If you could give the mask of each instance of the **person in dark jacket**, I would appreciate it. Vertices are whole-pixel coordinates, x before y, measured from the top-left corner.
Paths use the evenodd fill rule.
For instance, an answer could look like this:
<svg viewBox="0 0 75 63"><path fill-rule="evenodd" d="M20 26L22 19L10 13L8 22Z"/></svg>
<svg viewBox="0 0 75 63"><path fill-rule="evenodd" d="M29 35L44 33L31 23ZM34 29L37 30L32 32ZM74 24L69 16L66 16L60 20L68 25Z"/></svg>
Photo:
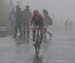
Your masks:
<svg viewBox="0 0 75 63"><path fill-rule="evenodd" d="M27 36L27 40L28 38L29 40L29 28L32 15L30 9L29 5L26 5L26 7L23 12L23 34L25 39L26 37L24 36ZM27 32L27 35L26 34Z"/></svg>
<svg viewBox="0 0 75 63"><path fill-rule="evenodd" d="M16 17L15 28L15 32L14 37L16 37L19 29L20 34L19 38L22 38L22 21L21 20L22 16L22 12L20 7L19 6L18 4L16 7Z"/></svg>

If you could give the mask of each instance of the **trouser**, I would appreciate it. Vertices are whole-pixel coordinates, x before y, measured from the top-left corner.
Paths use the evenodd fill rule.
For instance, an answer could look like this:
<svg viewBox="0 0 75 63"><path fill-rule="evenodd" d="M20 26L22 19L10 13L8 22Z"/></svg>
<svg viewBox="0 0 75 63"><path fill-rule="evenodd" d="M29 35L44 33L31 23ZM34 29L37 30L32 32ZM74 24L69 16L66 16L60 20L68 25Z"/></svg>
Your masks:
<svg viewBox="0 0 75 63"><path fill-rule="evenodd" d="M42 42L43 38L43 30L40 29L40 44ZM33 29L33 41L35 41L36 33L37 30L35 29Z"/></svg>
<svg viewBox="0 0 75 63"><path fill-rule="evenodd" d="M35 41L36 29L34 29L33 32L33 41Z"/></svg>
<svg viewBox="0 0 75 63"><path fill-rule="evenodd" d="M12 35L14 35L15 31L15 25L12 24Z"/></svg>
<svg viewBox="0 0 75 63"><path fill-rule="evenodd" d="M50 40L52 37L52 33L47 31L47 27L44 31L44 42L46 42L46 34L47 32L50 36Z"/></svg>
<svg viewBox="0 0 75 63"><path fill-rule="evenodd" d="M28 40L29 38L29 24L25 24L24 22L23 27L23 35L25 39L25 37L26 35ZM27 36L26 34L27 32Z"/></svg>
<svg viewBox="0 0 75 63"><path fill-rule="evenodd" d="M16 23L15 28L15 32L14 37L16 37L18 32L19 29L20 34L20 38L22 38L22 25L17 25Z"/></svg>

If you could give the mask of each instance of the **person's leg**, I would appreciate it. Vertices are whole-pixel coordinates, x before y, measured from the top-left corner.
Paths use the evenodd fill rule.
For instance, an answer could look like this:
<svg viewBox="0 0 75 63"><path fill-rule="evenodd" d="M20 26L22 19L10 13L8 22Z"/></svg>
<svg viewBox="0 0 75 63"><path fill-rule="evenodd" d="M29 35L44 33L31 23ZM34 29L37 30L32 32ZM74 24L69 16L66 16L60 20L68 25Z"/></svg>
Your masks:
<svg viewBox="0 0 75 63"><path fill-rule="evenodd" d="M40 31L40 36L41 34L40 39L40 45L42 43L43 37L43 33L44 33L42 29Z"/></svg>
<svg viewBox="0 0 75 63"><path fill-rule="evenodd" d="M27 24L27 39L29 39L29 24Z"/></svg>
<svg viewBox="0 0 75 63"><path fill-rule="evenodd" d="M47 29L45 27L44 32L44 42L46 42L46 31Z"/></svg>
<svg viewBox="0 0 75 63"><path fill-rule="evenodd" d="M19 25L19 30L20 34L19 38L22 38L22 25Z"/></svg>
<svg viewBox="0 0 75 63"><path fill-rule="evenodd" d="M35 41L36 29L33 29L33 41Z"/></svg>
<svg viewBox="0 0 75 63"><path fill-rule="evenodd" d="M52 39L52 33L50 31L50 39Z"/></svg>
<svg viewBox="0 0 75 63"><path fill-rule="evenodd" d="M26 37L25 38L26 35L26 24L24 22L23 27L23 32L24 40Z"/></svg>
<svg viewBox="0 0 75 63"><path fill-rule="evenodd" d="M13 26L13 36L15 32L15 26Z"/></svg>
<svg viewBox="0 0 75 63"><path fill-rule="evenodd" d="M16 38L17 34L17 28L18 28L16 24L15 27L14 31L15 29L14 33L13 38Z"/></svg>
<svg viewBox="0 0 75 63"><path fill-rule="evenodd" d="M14 32L14 27L12 22L11 26L12 24L11 29L12 27L11 31L12 29L11 33L13 36Z"/></svg>
<svg viewBox="0 0 75 63"><path fill-rule="evenodd" d="M47 31L46 32L50 35L50 39L52 39L52 33Z"/></svg>

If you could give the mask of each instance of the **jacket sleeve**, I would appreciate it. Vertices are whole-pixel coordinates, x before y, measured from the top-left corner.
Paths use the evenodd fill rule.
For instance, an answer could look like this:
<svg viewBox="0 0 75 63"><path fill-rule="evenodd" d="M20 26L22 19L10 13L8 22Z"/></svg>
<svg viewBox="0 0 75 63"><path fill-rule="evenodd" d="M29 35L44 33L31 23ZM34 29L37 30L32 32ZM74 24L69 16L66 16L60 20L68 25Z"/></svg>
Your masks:
<svg viewBox="0 0 75 63"><path fill-rule="evenodd" d="M49 26L50 25L54 24L52 22L52 18L48 16L49 20L48 24L49 22Z"/></svg>

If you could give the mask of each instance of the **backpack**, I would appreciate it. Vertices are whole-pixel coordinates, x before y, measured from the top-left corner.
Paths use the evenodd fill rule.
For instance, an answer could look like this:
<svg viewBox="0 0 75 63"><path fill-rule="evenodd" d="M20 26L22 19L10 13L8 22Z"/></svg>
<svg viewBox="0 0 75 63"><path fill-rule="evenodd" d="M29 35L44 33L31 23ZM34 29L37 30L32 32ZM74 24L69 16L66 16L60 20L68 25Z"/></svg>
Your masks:
<svg viewBox="0 0 75 63"><path fill-rule="evenodd" d="M51 17L48 16L48 21L49 19L48 25L52 25L53 23Z"/></svg>

